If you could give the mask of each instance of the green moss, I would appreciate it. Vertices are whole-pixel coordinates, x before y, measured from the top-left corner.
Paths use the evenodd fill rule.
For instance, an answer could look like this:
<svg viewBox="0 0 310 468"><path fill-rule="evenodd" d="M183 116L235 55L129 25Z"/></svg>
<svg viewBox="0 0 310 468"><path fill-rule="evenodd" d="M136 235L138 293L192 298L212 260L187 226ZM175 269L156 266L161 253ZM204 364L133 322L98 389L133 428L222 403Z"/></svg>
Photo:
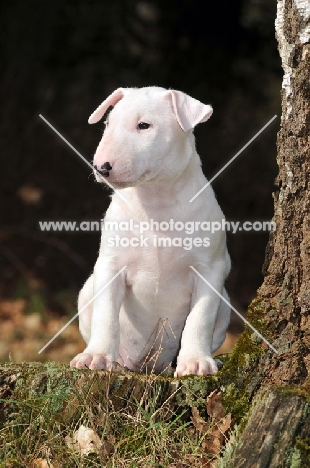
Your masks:
<svg viewBox="0 0 310 468"><path fill-rule="evenodd" d="M291 455L289 461L289 466L287 463L287 467L290 468L303 468L301 456L300 451L294 447L291 451Z"/></svg>
<svg viewBox="0 0 310 468"><path fill-rule="evenodd" d="M213 376L208 376L202 377L194 376L189 376L178 379L180 386L179 390L176 396L176 401L179 407L190 407L192 406L205 408L206 404L206 399L210 392L217 389L217 383Z"/></svg>
<svg viewBox="0 0 310 468"><path fill-rule="evenodd" d="M285 467L290 468L304 468L310 466L310 450L309 439L306 440L296 439L295 445L288 449L288 456L285 463Z"/></svg>
<svg viewBox="0 0 310 468"><path fill-rule="evenodd" d="M303 464L300 466L310 466L310 439L301 439L297 438L295 444L295 449L299 451L299 456Z"/></svg>
<svg viewBox="0 0 310 468"><path fill-rule="evenodd" d="M302 387L302 388L299 386L278 386L277 388L280 390L283 395L297 395L302 396L306 399L309 404L310 402L310 390L309 386Z"/></svg>
<svg viewBox="0 0 310 468"><path fill-rule="evenodd" d="M255 380L257 376L255 365L261 356L266 352L265 345L260 338L251 328L246 325L245 330L240 336L235 346L232 354L229 360L225 362L223 367L215 377L218 381L221 388L223 388L223 402L227 410L231 413L238 423L243 427L248 410L250 406L250 399L251 389L255 384ZM246 317L249 322L256 329L268 340L272 342L273 331L269 325L266 325L265 320L267 314L270 318L275 312L268 301L260 299L255 299L249 306Z"/></svg>

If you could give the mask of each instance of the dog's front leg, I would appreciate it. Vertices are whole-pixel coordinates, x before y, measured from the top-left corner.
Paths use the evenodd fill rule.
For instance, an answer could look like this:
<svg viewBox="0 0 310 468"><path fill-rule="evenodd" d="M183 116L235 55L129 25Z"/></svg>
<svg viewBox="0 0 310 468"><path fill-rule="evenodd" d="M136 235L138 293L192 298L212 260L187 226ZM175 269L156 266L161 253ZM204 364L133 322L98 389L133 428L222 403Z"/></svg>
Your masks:
<svg viewBox="0 0 310 468"><path fill-rule="evenodd" d="M99 257L94 268L93 293L92 312L90 318L90 338L86 348L83 353L78 354L70 363L70 367L111 370L118 359L119 355L120 334L119 323L119 312L124 297L125 289L125 272L117 275L118 271L104 258Z"/></svg>
<svg viewBox="0 0 310 468"><path fill-rule="evenodd" d="M193 270L193 288L191 300L191 309L184 326L181 341L181 346L177 361L175 376L180 376L192 374L199 375L213 374L217 372L217 366L212 356L212 341L220 303L220 298ZM212 265L212 269L203 267L199 267L199 271L218 292L222 293L225 274L225 267L220 261L218 265Z"/></svg>

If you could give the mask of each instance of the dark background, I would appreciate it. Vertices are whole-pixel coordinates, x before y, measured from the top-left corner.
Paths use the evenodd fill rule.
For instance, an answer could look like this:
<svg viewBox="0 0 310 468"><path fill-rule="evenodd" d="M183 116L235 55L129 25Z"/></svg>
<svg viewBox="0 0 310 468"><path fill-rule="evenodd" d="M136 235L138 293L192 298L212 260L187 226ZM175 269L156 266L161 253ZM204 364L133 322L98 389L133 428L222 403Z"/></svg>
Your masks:
<svg viewBox="0 0 310 468"><path fill-rule="evenodd" d="M78 290L92 270L99 248L99 234L85 233L44 233L39 231L38 220L96 220L103 216L109 202L109 192L96 184L90 170L38 117L41 112L90 161L102 134L103 123L90 127L86 121L95 108L116 88L154 85L181 90L202 101L213 105L214 115L208 123L198 126L195 132L205 175L210 178L275 114L280 114L281 71L274 31L276 0L243 0L211 2L204 0L170 0L147 1L125 0L56 0L49 2L34 0L14 0L1 3L1 120L0 124L1 158L0 294L1 298L26 298L28 312L35 309L44 315L66 313L74 308L74 301ZM279 117L229 168L214 181L213 186L222 209L229 220L269 220L273 215L272 191L276 171L276 133L279 128ZM240 311L244 311L262 280L261 272L268 235L259 233L229 235L228 243L233 266L227 287L235 305Z"/></svg>

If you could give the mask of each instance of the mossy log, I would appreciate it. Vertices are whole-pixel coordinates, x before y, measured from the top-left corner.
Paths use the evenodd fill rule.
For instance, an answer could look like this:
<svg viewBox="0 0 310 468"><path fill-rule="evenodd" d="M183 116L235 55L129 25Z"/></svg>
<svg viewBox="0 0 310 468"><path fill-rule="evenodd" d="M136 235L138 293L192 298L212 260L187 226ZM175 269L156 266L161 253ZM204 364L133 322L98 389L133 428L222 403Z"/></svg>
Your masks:
<svg viewBox="0 0 310 468"><path fill-rule="evenodd" d="M95 402L102 405L109 402L115 411L119 411L132 404L141 403L152 400L154 407L159 408L169 402L170 408L175 405L186 408L205 404L205 400L209 393L218 387L218 382L210 376L203 377L193 376L186 378L176 379L172 376L167 376L151 374L140 374L123 370L116 372L96 371L77 369L73 369L66 365L50 362L44 363L33 362L29 363L15 364L10 363L0 365L0 422L10 413L10 406L16 402L35 400L39 398L57 398L59 403L54 407L63 413L65 408L73 414L75 406L78 406L78 399L90 405Z"/></svg>
<svg viewBox="0 0 310 468"><path fill-rule="evenodd" d="M42 363L5 364L0 366L0 429L4 429L9 422L17 427L24 427L32 421L37 421L37 427L47 431L48 425L71 426L82 420L87 415L91 414L95 421L100 420L99 408L125 414L136 411L137 405L146 408L151 408L156 417L168 420L180 415L185 419L190 420L192 407L205 408L207 397L213 389L222 389L224 403L237 421L235 434L227 445L221 463L221 467L232 468L302 467L310 466L310 408L309 397L306 391L292 388L262 387L251 402L251 396L244 386L243 406L240 399L233 404L227 397L234 383L229 384L227 379L225 388L223 387L225 368L230 380L232 375L229 364L216 376L202 377L192 376L176 379L171 376L143 375L123 371L110 373L102 371L79 370L50 362ZM235 376L235 380L240 383L240 372ZM249 406L244 405L246 400Z"/></svg>
<svg viewBox="0 0 310 468"><path fill-rule="evenodd" d="M50 362L44 363L32 362L30 363L15 364L9 363L0 365L0 430L6 425L9 420L14 420L17 424L24 425L30 421L33 414L40 415L41 420L46 424L51 420L68 427L82 419L84 414L91 410L95 415L101 411L112 413L134 414L138 408L150 409L150 413L156 413L160 419L168 419L182 413L188 420L193 406L205 409L207 397L211 391L218 388L219 383L210 376L203 377L193 376L187 378L175 379L172 375L166 376L151 374L139 374L123 370L113 372L73 369L66 365Z"/></svg>
<svg viewBox="0 0 310 468"><path fill-rule="evenodd" d="M129 459L143 451L143 445L147 447L154 434L158 437L162 434L164 450L167 445L170 450L168 454L163 452L158 443L158 458L153 440L154 456L160 461L173 460L175 456L183 457L181 430L186 432L191 419L193 406L198 407L202 416L206 418L206 399L212 390L218 387L218 381L210 376L175 379L171 376L137 374L123 370L112 372L73 369L68 366L50 362L44 363L0 364L0 468L34 467L38 459L48 459L54 468L117 466L135 468L141 464ZM107 446L113 450L112 457L116 457L117 461L110 460L110 453L95 452L96 460L79 458L68 446L66 441L81 427L91 428L98 435L103 444L101 449ZM199 461L205 453L203 449L194 455L198 463L191 466L201 466ZM178 455L170 454L171 450ZM119 457L124 457L121 462Z"/></svg>

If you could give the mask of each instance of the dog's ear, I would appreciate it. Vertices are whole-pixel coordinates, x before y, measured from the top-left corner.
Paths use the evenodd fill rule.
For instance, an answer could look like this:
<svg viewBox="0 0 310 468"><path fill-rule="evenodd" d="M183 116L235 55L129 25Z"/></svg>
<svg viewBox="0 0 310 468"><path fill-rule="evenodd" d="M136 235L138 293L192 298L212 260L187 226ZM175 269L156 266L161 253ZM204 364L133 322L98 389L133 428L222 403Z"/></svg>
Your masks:
<svg viewBox="0 0 310 468"><path fill-rule="evenodd" d="M98 108L92 113L88 120L88 123L91 124L97 123L103 116L107 110L110 106L115 106L124 96L127 90L123 88L119 88L113 92L106 100L102 102Z"/></svg>
<svg viewBox="0 0 310 468"><path fill-rule="evenodd" d="M173 109L180 127L186 132L191 129L192 129L198 124L206 121L212 116L213 110L210 105L206 105L197 100L182 92L173 90L169 90L168 92L171 97Z"/></svg>

